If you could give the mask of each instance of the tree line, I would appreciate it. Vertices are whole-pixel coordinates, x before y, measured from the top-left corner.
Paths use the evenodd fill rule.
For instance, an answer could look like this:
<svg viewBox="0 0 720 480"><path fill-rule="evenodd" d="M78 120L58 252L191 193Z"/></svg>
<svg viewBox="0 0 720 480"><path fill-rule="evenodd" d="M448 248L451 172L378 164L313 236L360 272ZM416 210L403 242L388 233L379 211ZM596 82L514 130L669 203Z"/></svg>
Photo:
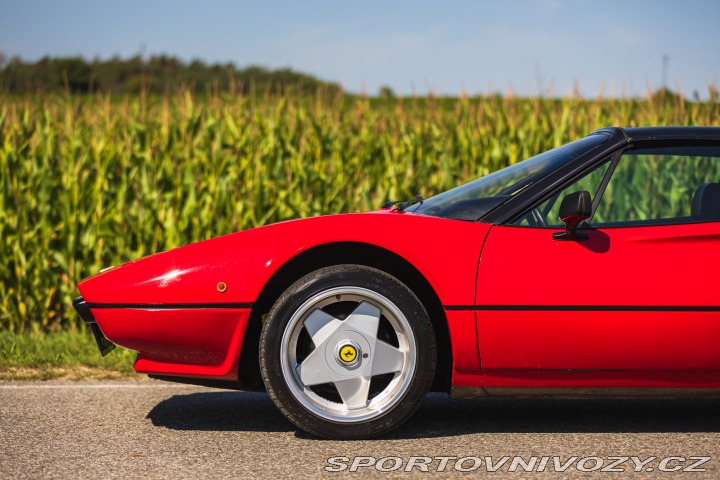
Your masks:
<svg viewBox="0 0 720 480"><path fill-rule="evenodd" d="M0 93L27 93L64 91L75 93L89 93L93 92L134 94L143 93L163 94L173 92L181 88L188 88L199 94L216 91L243 94L295 94L316 93L319 89L331 95L342 92L340 85L320 80L314 76L294 71L290 68L270 69L258 66L239 68L232 63L207 63L200 60L185 62L175 57L164 55L145 57L139 55L125 59L117 57L105 60L96 59L89 61L81 57L45 57L33 62L16 57L8 59L0 54Z"/></svg>

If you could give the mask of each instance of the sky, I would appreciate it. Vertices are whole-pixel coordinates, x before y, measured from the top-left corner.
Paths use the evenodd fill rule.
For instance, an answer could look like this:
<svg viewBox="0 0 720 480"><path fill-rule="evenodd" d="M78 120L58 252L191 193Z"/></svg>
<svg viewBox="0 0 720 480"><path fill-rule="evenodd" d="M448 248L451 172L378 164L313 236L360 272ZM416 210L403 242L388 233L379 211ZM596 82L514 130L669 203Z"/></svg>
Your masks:
<svg viewBox="0 0 720 480"><path fill-rule="evenodd" d="M0 0L0 53L33 61L46 55L96 57L169 54L187 61L197 58L209 62L232 62L239 67L257 65L273 68L288 67L342 84L347 91L375 94L381 86L388 85L397 94L469 95L511 91L517 95L569 95L577 83L582 96L645 95L647 87L654 89L662 86L663 56L667 55L667 87L691 97L696 93L707 99L709 83L720 84L720 0L589 1L575 0L378 1L374 0L295 1L157 0L90 1Z"/></svg>

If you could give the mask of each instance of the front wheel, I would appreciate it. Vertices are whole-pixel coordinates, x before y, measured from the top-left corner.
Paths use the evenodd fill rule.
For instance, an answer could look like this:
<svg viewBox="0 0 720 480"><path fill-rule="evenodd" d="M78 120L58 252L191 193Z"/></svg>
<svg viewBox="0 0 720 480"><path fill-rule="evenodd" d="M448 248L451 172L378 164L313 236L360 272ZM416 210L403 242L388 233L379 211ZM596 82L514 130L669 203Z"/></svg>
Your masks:
<svg viewBox="0 0 720 480"><path fill-rule="evenodd" d="M339 265L318 270L297 281L277 300L264 323L260 340L260 364L263 381L273 401L287 418L302 430L321 437L341 439L366 438L383 434L398 426L414 413L430 386L435 371L436 349L434 333L426 311L415 295L403 284L393 277L379 270L359 265Z"/></svg>

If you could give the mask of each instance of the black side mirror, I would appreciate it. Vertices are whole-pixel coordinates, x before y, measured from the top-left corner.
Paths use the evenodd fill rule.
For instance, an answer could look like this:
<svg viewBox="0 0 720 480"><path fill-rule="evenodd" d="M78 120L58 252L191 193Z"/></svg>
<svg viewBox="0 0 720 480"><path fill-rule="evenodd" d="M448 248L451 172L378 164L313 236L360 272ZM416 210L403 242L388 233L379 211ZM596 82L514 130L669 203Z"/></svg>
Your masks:
<svg viewBox="0 0 720 480"><path fill-rule="evenodd" d="M591 196L588 191L577 191L564 197L561 203L559 211L559 218L566 224L566 232L553 233L553 239L558 240L583 240L588 238L587 234L576 232L578 225L591 216L592 207Z"/></svg>

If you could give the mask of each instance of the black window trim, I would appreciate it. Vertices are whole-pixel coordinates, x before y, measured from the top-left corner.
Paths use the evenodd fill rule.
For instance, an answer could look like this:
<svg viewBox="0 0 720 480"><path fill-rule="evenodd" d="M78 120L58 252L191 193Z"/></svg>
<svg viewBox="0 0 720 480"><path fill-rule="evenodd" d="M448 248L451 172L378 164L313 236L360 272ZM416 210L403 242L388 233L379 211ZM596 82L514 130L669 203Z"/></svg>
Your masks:
<svg viewBox="0 0 720 480"><path fill-rule="evenodd" d="M599 186L594 198L593 198L590 218L585 222L588 226L592 224L592 220L604 194L606 189L623 153L632 147L632 144L618 150L610 161L608 168Z"/></svg>
<svg viewBox="0 0 720 480"><path fill-rule="evenodd" d="M525 203L521 209L517 209L505 220L496 224L504 225L522 228L531 228L549 230L558 229L562 227L523 226L513 224L519 219L563 189L580 179L592 170L608 160L608 153L613 150L608 169L602 180L592 204L591 217L578 228L583 229L608 229L642 227L652 227L676 225L686 225L706 223L718 223L720 220L716 221L700 220L688 221L690 217L679 217L675 219L655 219L638 221L614 222L597 226L592 225L592 220L613 174L622 156L626 151L636 148L660 148L668 146L719 146L717 141L701 139L678 139L666 140L659 140L616 143L591 159L583 158L577 160L584 161L585 165L573 172L571 176L564 176L561 183L557 183L540 195L536 195L531 203ZM655 221L659 223L649 223Z"/></svg>
<svg viewBox="0 0 720 480"><path fill-rule="evenodd" d="M597 205L593 199L592 213L588 221L583 223L583 227L585 227L596 230L615 229L619 228L658 227L678 225L689 225L707 223L718 223L720 220L694 220L690 217L656 218L645 220L637 220L617 222L608 222L604 224L596 225L592 225L592 220L601 201L611 177L610 175L601 194L598 195ZM677 140L673 141L667 141L643 142L639 145L636 143L630 144L617 152L617 157L613 159L614 165L611 165L613 172L621 159L623 154L632 149L676 147L687 146L718 146L717 142L698 140Z"/></svg>
<svg viewBox="0 0 720 480"><path fill-rule="evenodd" d="M598 193L605 186L609 183L610 178L611 168L614 172L614 167L622 154L630 146L626 145L609 154L606 151L604 155L599 155L590 162L586 162L582 169L575 171L572 176L565 177L562 183L556 184L551 190L547 190L542 196L538 196L533 202L528 204L509 219L502 224L506 225L517 226L528 228L528 227L513 224L523 217L556 194L582 178L594 169L607 162L611 162L598 188ZM531 227L529 228L552 229L557 229L561 227ZM592 211L592 215L594 215L596 205L593 200ZM598 198L603 195L595 193Z"/></svg>

